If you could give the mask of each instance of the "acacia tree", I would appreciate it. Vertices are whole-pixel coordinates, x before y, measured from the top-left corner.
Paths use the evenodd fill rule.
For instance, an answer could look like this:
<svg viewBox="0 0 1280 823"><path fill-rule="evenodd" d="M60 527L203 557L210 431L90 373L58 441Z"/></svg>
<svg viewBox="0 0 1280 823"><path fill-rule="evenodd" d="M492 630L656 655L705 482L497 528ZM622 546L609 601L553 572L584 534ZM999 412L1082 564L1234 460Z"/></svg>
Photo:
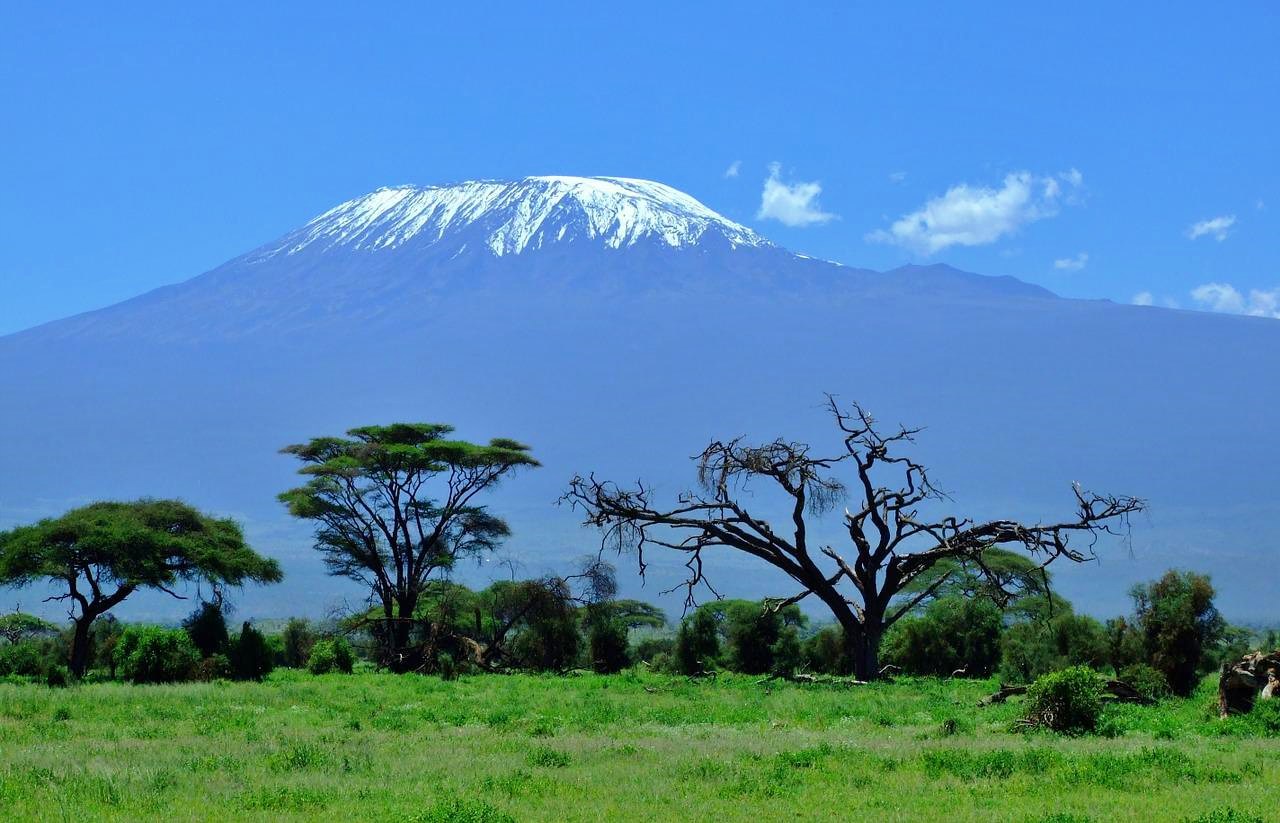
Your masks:
<svg viewBox="0 0 1280 823"><path fill-rule="evenodd" d="M346 577L370 587L371 601L381 609L381 625L376 628L381 664L399 672L413 669L419 661L410 641L415 611L428 585L462 559L492 551L510 533L507 524L477 503L478 496L518 468L539 466L525 445L503 437L482 445L447 438L454 428L443 424L416 423L351 429L346 438L322 437L281 450L302 460L301 474L310 478L306 484L278 496L294 516L316 521L315 546L322 554L330 574Z"/></svg>
<svg viewBox="0 0 1280 823"><path fill-rule="evenodd" d="M919 591L907 592L913 583L943 561L962 560L983 575L998 601L1016 596L1008 578L987 567L983 555L994 548L1013 546L1029 552L1042 568L1060 558L1079 563L1091 558L1094 541L1144 506L1139 499L1091 494L1074 485L1076 513L1061 522L1027 525L1006 518L981 522L949 516L922 516L920 508L944 500L922 464L900 453L920 430L901 428L886 435L860 405L842 409L829 395L828 408L840 433L843 448L830 456L818 456L808 445L781 439L755 447L738 440L714 441L697 458L700 491L686 491L671 505L658 505L649 486L624 487L590 476L573 478L564 500L585 512L586 523L603 530L602 547L635 550L641 575L645 573L647 548L655 546L685 555L687 605L693 605L698 585L719 596L704 574L705 553L719 549L746 553L780 570L799 586L799 592L769 601L772 609L781 609L812 596L822 601L842 628L848 654L860 679L879 676L878 653L885 630L951 580L943 573ZM827 545L815 545L809 538L810 519L819 517L845 498L852 498L842 520L853 550L850 557ZM784 531L741 502L746 494L777 491L790 520ZM1076 533L1090 538L1082 549L1069 543ZM847 486L834 473L847 467L852 478Z"/></svg>
<svg viewBox="0 0 1280 823"><path fill-rule="evenodd" d="M34 615L16 611L12 613L0 616L0 637L11 644L17 644L31 638L55 634L59 631L57 626Z"/></svg>
<svg viewBox="0 0 1280 823"><path fill-rule="evenodd" d="M209 517L181 501L145 499L133 502L100 502L72 510L62 516L0 534L0 585L25 586L43 579L64 590L45 599L68 602L73 631L68 669L78 677L84 674L89 659L90 631L93 622L140 588L156 589L182 599L174 590L177 584L204 581L216 587L247 582L278 582L283 576L275 560L260 556L247 545L240 527L232 520Z"/></svg>

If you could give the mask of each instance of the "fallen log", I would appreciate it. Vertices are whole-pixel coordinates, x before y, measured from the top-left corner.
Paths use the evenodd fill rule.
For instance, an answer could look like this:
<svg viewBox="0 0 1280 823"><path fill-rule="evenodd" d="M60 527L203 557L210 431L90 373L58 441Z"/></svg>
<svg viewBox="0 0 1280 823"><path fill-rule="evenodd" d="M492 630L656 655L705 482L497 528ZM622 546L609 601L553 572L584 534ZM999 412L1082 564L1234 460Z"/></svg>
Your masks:
<svg viewBox="0 0 1280 823"><path fill-rule="evenodd" d="M1103 699L1115 702L1133 703L1143 705L1153 704L1153 700L1137 691L1133 686L1123 681L1109 678L1103 685ZM979 702L980 706L990 705L1007 701L1010 697L1025 695L1029 686L1001 684L1000 690L984 698Z"/></svg>
<svg viewBox="0 0 1280 823"><path fill-rule="evenodd" d="M792 674L772 674L755 682L758 686L776 680L782 680L797 683L846 686L869 685L868 681L857 680L856 678L827 675L818 675L807 673L796 673Z"/></svg>
<svg viewBox="0 0 1280 823"><path fill-rule="evenodd" d="M1120 680L1110 679L1104 685L1104 699L1108 697L1115 702L1132 703L1142 705L1152 705L1155 701L1150 697L1142 693L1126 682Z"/></svg>
<svg viewBox="0 0 1280 823"><path fill-rule="evenodd" d="M991 695L982 699L978 704L982 706L1005 702L1009 697L1016 696L1025 695L1027 691L1028 687L1024 685L1013 685L1001 684L1000 689Z"/></svg>

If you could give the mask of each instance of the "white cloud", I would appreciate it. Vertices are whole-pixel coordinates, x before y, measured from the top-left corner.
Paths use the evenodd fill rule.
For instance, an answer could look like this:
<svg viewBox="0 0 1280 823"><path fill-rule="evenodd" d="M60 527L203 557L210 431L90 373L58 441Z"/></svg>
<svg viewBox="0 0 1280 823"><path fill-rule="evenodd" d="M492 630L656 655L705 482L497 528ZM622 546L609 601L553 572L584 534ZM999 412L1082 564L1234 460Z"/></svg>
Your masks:
<svg viewBox="0 0 1280 823"><path fill-rule="evenodd" d="M818 181L787 184L780 179L781 165L775 162L769 166L769 174L764 183L761 202L757 215L757 219L775 219L787 226L800 227L823 223L835 219L836 215L822 211L818 199L821 192L821 185Z"/></svg>
<svg viewBox="0 0 1280 823"><path fill-rule="evenodd" d="M1082 269L1087 265L1089 258L1088 253L1083 251L1072 258L1059 258L1054 261L1054 268L1058 270L1071 271L1077 271Z"/></svg>
<svg viewBox="0 0 1280 823"><path fill-rule="evenodd" d="M1191 296L1199 305L1212 311L1280 319L1280 287L1268 291L1253 289L1246 295L1229 284L1213 282L1201 285L1192 290Z"/></svg>
<svg viewBox="0 0 1280 823"><path fill-rule="evenodd" d="M1131 301L1133 305L1142 306L1152 306L1154 303L1154 295L1149 291L1143 291L1134 295Z"/></svg>
<svg viewBox="0 0 1280 823"><path fill-rule="evenodd" d="M1188 228L1188 237L1193 240L1208 235L1220 242L1225 240L1236 221L1236 217L1232 215L1213 217L1196 223Z"/></svg>
<svg viewBox="0 0 1280 823"><path fill-rule="evenodd" d="M908 175L906 171L898 171L889 174L888 179L895 184L899 184L905 181Z"/></svg>
<svg viewBox="0 0 1280 823"><path fill-rule="evenodd" d="M738 177L741 169L742 161L740 160L734 160L725 171L723 175L726 178L734 178Z"/></svg>
<svg viewBox="0 0 1280 823"><path fill-rule="evenodd" d="M974 246L990 244L1032 222L1056 215L1066 187L1066 203L1074 202L1083 184L1083 175L1077 170L1073 169L1055 176L1038 176L1026 171L1007 174L1000 189L958 183L943 195L929 200L923 207L898 219L886 230L877 230L866 235L867 241L889 243L932 254L955 245Z"/></svg>

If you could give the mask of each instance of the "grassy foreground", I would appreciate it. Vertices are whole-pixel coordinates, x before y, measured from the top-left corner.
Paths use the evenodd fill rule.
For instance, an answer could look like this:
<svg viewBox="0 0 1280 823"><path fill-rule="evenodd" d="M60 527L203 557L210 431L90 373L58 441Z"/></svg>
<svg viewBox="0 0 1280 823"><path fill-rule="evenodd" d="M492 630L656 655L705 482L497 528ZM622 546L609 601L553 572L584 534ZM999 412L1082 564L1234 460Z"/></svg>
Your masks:
<svg viewBox="0 0 1280 823"><path fill-rule="evenodd" d="M479 676L448 683L429 677L372 674L316 677L286 670L259 684L209 683L144 687L102 683L63 690L0 683L0 819L334 820L498 821L507 820L973 820L978 821L1253 820L1280 807L1280 739L1247 719L1215 720L1208 686L1193 698L1150 708L1112 707L1104 719L1105 736L1074 739L1009 731L1019 705L976 707L993 683L922 680L849 688L758 683L755 678L726 676L713 683L647 674L569 677Z"/></svg>

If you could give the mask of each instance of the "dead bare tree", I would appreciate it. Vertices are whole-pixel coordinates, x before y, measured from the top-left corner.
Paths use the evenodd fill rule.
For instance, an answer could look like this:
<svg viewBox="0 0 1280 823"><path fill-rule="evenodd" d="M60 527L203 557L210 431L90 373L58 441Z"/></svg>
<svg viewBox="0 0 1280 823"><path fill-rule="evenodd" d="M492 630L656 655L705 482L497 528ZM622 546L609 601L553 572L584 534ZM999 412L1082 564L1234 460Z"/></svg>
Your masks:
<svg viewBox="0 0 1280 823"><path fill-rule="evenodd" d="M1010 599L1015 593L984 565L983 555L990 548L1012 546L1027 550L1043 568L1059 558L1081 563L1093 557L1096 538L1127 524L1127 516L1144 508L1141 499L1090 494L1074 484L1076 514L1062 522L1028 525L1004 518L980 523L954 517L931 518L920 515L921 504L946 499L932 483L925 466L899 453L920 430L903 428L883 435L872 417L857 403L846 411L829 395L827 405L842 436L843 452L817 457L806 444L779 439L756 447L738 440L712 442L697 458L700 490L681 493L672 507L658 507L651 489L640 483L632 489L592 477L575 476L562 500L585 512L586 524L602 529L602 549L634 550L642 577L646 568L646 549L655 546L683 553L689 574L683 585L690 606L700 585L719 596L704 575L704 552L721 549L743 552L776 567L799 585L799 592L769 602L777 610L813 595L824 603L841 627L856 676L863 680L879 677L878 651L886 630L946 582L947 574L903 598L897 598L915 580L945 559L972 564L989 582L996 599ZM830 546L810 544L808 518L817 518L845 499L852 499L842 518L852 546L852 562ZM791 523L778 530L766 519L749 511L740 501L754 480L782 493ZM833 475L847 465L853 477L848 487ZM1086 536L1088 544L1078 548L1069 543L1074 535ZM881 479L891 475L897 479L886 486Z"/></svg>

